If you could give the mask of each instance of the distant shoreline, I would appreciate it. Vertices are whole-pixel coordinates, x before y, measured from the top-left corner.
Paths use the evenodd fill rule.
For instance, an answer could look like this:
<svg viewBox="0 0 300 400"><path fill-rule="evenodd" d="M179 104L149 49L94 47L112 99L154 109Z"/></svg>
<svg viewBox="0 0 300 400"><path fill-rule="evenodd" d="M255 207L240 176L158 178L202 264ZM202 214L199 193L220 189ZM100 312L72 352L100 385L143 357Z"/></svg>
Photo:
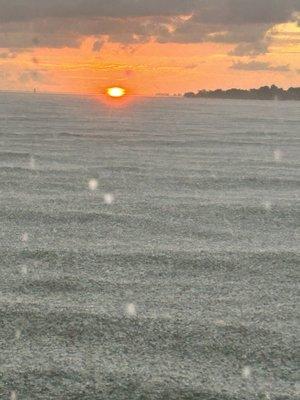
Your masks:
<svg viewBox="0 0 300 400"><path fill-rule="evenodd" d="M196 93L190 92L185 93L183 97L190 98L201 98L224 99L253 100L278 100L283 101L287 100L300 101L300 87L292 87L286 90L285 90L274 85L270 86L264 86L257 89L251 89L247 90L232 88L234 89L225 90L219 89L211 91L201 90Z"/></svg>

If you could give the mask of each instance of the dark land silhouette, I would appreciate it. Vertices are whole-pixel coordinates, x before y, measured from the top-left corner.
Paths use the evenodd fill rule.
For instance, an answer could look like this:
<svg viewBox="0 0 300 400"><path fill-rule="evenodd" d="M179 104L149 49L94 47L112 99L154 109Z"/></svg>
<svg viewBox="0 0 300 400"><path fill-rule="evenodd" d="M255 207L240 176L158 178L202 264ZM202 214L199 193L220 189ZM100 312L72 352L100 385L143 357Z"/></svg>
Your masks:
<svg viewBox="0 0 300 400"><path fill-rule="evenodd" d="M257 89L250 89L248 90L232 88L234 89L225 90L219 89L211 91L202 90L197 93L189 92L184 94L185 97L192 98L206 98L229 99L261 100L300 100L300 87L290 87L289 89L285 90L274 85L270 86L264 86Z"/></svg>

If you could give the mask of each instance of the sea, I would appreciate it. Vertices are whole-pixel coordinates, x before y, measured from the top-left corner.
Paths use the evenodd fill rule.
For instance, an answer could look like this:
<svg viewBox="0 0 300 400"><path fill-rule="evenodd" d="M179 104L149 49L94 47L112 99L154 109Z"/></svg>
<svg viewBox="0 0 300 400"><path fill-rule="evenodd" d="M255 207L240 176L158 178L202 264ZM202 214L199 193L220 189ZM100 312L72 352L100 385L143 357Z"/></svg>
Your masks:
<svg viewBox="0 0 300 400"><path fill-rule="evenodd" d="M11 400L92 400L97 399L112 400L289 400L298 398L296 343L297 322L296 293L299 259L299 162L300 102L166 98L133 98L121 105L107 102L96 96L86 96L1 92L0 100L0 398Z"/></svg>

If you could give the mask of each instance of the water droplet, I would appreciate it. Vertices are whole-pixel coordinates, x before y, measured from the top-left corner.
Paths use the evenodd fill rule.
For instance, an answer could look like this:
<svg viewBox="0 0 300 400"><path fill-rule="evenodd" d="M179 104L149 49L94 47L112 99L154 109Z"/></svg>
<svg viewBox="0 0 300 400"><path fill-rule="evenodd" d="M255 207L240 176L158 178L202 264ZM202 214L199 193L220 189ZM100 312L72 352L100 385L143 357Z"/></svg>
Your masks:
<svg viewBox="0 0 300 400"><path fill-rule="evenodd" d="M109 205L113 204L114 200L114 196L112 194L108 193L104 195L104 203L108 205Z"/></svg>
<svg viewBox="0 0 300 400"><path fill-rule="evenodd" d="M218 319L220 320L216 320L215 323L217 326L226 326L226 322L224 320Z"/></svg>
<svg viewBox="0 0 300 400"><path fill-rule="evenodd" d="M32 156L30 157L29 166L31 170L35 170L36 166L36 162L34 157Z"/></svg>
<svg viewBox="0 0 300 400"><path fill-rule="evenodd" d="M283 158L283 153L280 149L276 149L275 151L274 149L273 156L275 161L277 162L281 162Z"/></svg>
<svg viewBox="0 0 300 400"><path fill-rule="evenodd" d="M15 333L15 337L18 341L20 339L21 335L21 330L20 329L16 329Z"/></svg>
<svg viewBox="0 0 300 400"><path fill-rule="evenodd" d="M23 243L27 243L28 242L29 236L27 232L24 232L21 236L21 240Z"/></svg>
<svg viewBox="0 0 300 400"><path fill-rule="evenodd" d="M21 266L21 271L22 275L25 275L23 276L27 275L28 271L28 269L26 265L22 265L24 266Z"/></svg>
<svg viewBox="0 0 300 400"><path fill-rule="evenodd" d="M95 179L91 179L88 184L89 188L91 191L95 191L98 187L98 181Z"/></svg>
<svg viewBox="0 0 300 400"><path fill-rule="evenodd" d="M17 400L17 395L16 391L12 390L14 391L11 391L10 398L10 400Z"/></svg>
<svg viewBox="0 0 300 400"><path fill-rule="evenodd" d="M243 378L248 379L249 379L251 375L251 371L250 367L247 366L243 368L242 373Z"/></svg>
<svg viewBox="0 0 300 400"><path fill-rule="evenodd" d="M137 312L136 311L136 306L132 303L128 303L126 306L126 314L131 317L136 316Z"/></svg>
<svg viewBox="0 0 300 400"><path fill-rule="evenodd" d="M262 393L259 395L259 399L264 400L271 400L271 397L269 393L265 392L266 393Z"/></svg>
<svg viewBox="0 0 300 400"><path fill-rule="evenodd" d="M270 211L272 207L272 206L271 202L267 201L266 200L263 204L263 206L266 211Z"/></svg>

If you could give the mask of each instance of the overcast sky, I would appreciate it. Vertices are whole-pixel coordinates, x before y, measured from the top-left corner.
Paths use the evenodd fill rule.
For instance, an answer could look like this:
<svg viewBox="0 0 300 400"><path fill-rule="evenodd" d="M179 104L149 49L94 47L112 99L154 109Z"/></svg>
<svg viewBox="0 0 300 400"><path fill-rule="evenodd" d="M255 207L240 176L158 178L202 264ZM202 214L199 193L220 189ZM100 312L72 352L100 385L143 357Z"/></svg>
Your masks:
<svg viewBox="0 0 300 400"><path fill-rule="evenodd" d="M79 91L98 89L97 78L100 86L111 80L127 81L141 91L145 85L149 89L144 80L151 78L155 84L155 90L178 90L191 89L193 84L203 86L203 75L211 88L214 77L216 84L228 86L231 82L245 86L273 80L284 85L299 83L300 19L300 0L109 0L0 0L0 89L26 89L34 84L45 90L74 90L74 77L76 73ZM91 71L91 84L87 82L86 69ZM208 71L215 75L208 77ZM172 79L177 81L172 87ZM160 78L165 75L166 81Z"/></svg>

